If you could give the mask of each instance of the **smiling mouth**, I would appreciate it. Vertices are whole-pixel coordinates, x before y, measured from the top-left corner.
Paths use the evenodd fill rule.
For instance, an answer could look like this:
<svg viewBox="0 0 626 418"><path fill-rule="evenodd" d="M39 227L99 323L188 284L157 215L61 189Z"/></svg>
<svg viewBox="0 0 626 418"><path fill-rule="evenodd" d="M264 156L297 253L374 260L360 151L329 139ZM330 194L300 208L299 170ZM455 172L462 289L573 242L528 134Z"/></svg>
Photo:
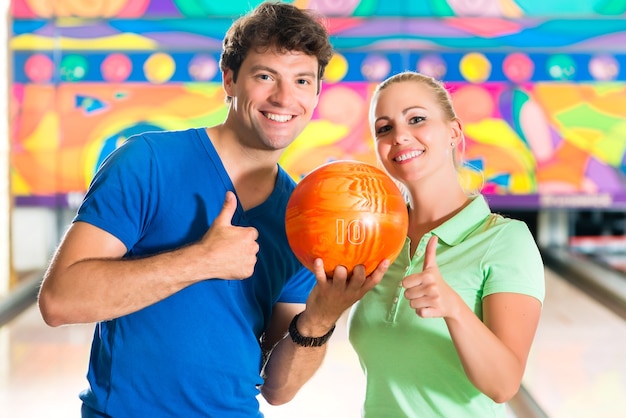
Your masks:
<svg viewBox="0 0 626 418"><path fill-rule="evenodd" d="M403 154L400 155L392 159L395 161L398 162L402 162L419 156L425 152L423 151L411 151L411 152Z"/></svg>
<svg viewBox="0 0 626 418"><path fill-rule="evenodd" d="M290 121L293 117L293 115L282 115L264 112L263 111L264 116L270 120L283 123Z"/></svg>

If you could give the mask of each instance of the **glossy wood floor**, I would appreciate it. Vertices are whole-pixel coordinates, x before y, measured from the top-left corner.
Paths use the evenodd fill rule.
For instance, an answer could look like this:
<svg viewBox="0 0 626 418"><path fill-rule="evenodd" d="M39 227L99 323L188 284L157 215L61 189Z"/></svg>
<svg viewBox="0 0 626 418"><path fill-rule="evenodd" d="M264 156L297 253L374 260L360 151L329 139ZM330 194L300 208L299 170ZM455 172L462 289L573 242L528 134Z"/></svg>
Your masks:
<svg viewBox="0 0 626 418"><path fill-rule="evenodd" d="M626 418L626 322L549 270L547 274L547 295L541 322L529 362L524 382L526 388L550 418ZM44 325L36 308L32 306L0 331L0 418L66 418L79 417L80 402L77 396L86 383L85 374L93 325L87 325L53 328ZM274 407L261 403L267 418L358 418L363 394L363 379L355 355L346 339L345 317L331 340L325 364L292 402L286 406Z"/></svg>

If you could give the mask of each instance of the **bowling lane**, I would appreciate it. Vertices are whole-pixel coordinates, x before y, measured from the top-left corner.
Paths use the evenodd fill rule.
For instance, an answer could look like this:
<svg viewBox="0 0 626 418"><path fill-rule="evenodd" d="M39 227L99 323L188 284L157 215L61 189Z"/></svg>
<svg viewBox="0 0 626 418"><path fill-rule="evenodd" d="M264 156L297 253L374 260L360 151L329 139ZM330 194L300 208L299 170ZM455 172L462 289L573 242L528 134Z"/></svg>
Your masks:
<svg viewBox="0 0 626 418"><path fill-rule="evenodd" d="M34 417L61 418L79 417L80 402L77 395L86 385L85 373L93 327L92 325L80 325L57 328L50 328L43 323L37 307L33 305L0 330L0 417L13 418L30 418Z"/></svg>
<svg viewBox="0 0 626 418"><path fill-rule="evenodd" d="M546 272L546 297L543 313L524 379L525 388L550 418L581 418L585 417L626 418L626 321L605 306L558 275L549 268Z"/></svg>
<svg viewBox="0 0 626 418"><path fill-rule="evenodd" d="M93 325L83 325L50 329L42 321L35 306L27 310L5 327L0 335L0 344L2 348L0 390L0 418L30 418L34 417L61 418L79 417L80 402L77 395L86 386L85 373ZM346 331L346 315L339 321L334 335L329 344L329 350L324 365L291 403L278 407L271 406L259 399L266 418L359 418L363 393L363 377L359 367L357 358L347 340Z"/></svg>
<svg viewBox="0 0 626 418"><path fill-rule="evenodd" d="M605 418L623 418L626 408L626 323L618 316L548 268L546 276L547 292L543 314L529 362L524 382L527 391L550 418L573 418L593 416ZM50 328L43 324L36 307L32 306L0 330L0 418L28 418L39 416L50 418L66 418L79 417L80 404L77 395L86 385L85 374L93 325L85 325L55 328ZM277 407L261 404L267 418L316 418L322 416L328 418L358 418L363 394L363 380L356 357L347 340L344 315L330 343L328 355L323 366L290 404Z"/></svg>

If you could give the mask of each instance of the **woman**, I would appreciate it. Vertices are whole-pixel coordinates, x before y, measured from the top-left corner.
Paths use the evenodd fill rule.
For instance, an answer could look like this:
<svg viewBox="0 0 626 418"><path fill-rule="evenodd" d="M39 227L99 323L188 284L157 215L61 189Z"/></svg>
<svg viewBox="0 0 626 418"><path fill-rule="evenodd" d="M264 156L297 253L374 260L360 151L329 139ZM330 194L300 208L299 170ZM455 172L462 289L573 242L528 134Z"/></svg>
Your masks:
<svg viewBox="0 0 626 418"><path fill-rule="evenodd" d="M504 403L515 395L520 386L529 352L539 320L544 296L544 277L543 264L536 244L525 223L492 213L482 195L466 193L459 180L455 150L464 140L461 122L455 114L449 94L441 83L428 76L413 72L403 72L382 82L375 91L371 102L370 122L378 157L385 169L406 191L409 211L409 230L404 249L390 267L381 282L353 307L349 322L349 338L357 353L367 380L364 417L505 417Z"/></svg>

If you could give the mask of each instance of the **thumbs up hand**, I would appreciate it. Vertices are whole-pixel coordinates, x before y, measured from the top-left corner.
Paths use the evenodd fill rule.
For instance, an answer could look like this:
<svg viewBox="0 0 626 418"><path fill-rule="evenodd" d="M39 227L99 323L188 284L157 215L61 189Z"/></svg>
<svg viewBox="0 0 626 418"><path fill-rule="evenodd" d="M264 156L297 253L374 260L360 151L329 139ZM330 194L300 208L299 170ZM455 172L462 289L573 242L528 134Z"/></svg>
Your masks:
<svg viewBox="0 0 626 418"><path fill-rule="evenodd" d="M426 247L422 272L407 276L402 282L405 291L404 295L409 301L411 306L420 317L446 317L451 315L453 310L459 301L463 302L458 295L446 282L441 275L436 260L436 249L438 241L438 237L433 235L430 239Z"/></svg>
<svg viewBox="0 0 626 418"><path fill-rule="evenodd" d="M206 272L208 278L235 279L246 279L252 275L257 261L257 254L260 248L257 242L258 232L254 227L242 227L232 225L232 219L237 207L237 199L233 192L227 191L223 208L199 243L203 250L203 260L209 267Z"/></svg>

